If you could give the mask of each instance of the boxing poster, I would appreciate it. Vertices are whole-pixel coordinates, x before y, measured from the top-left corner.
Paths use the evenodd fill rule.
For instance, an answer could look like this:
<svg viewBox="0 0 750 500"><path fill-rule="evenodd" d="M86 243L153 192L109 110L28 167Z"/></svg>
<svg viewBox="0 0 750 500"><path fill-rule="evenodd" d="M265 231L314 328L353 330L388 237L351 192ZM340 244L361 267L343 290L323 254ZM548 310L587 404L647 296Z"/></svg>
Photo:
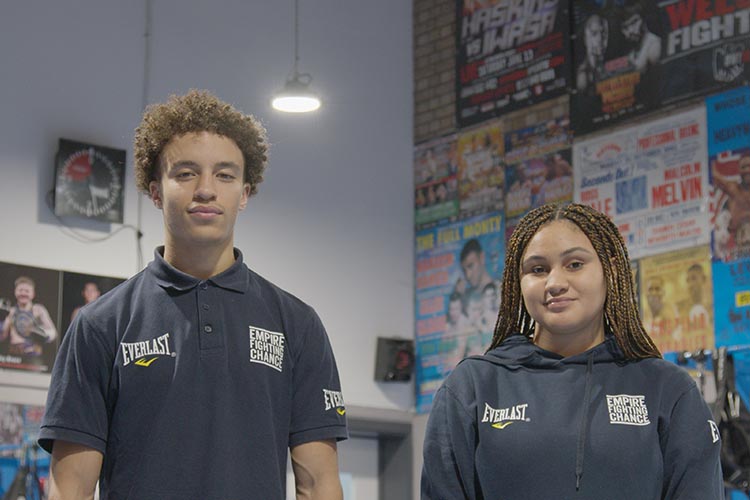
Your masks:
<svg viewBox="0 0 750 500"><path fill-rule="evenodd" d="M717 347L726 346L744 345L750 347L750 259L743 259L730 262L713 261L712 266L715 312L715 342Z"/></svg>
<svg viewBox="0 0 750 500"><path fill-rule="evenodd" d="M58 314L59 310L60 271L4 263L0 263L0 368L19 370L33 372L50 372L53 364L61 336Z"/></svg>
<svg viewBox="0 0 750 500"><path fill-rule="evenodd" d="M748 63L750 56L750 4L745 0L734 2L722 0L657 0L616 0L612 2L597 0L573 1L576 40L573 49L575 91L572 97L573 123L576 134L584 134L620 120L670 104L746 82L750 74Z"/></svg>
<svg viewBox="0 0 750 500"><path fill-rule="evenodd" d="M60 322L61 326L61 332L64 334L82 307L97 300L99 297L124 281L120 278L109 277L78 273L68 272L62 272L62 291L61 318Z"/></svg>
<svg viewBox="0 0 750 500"><path fill-rule="evenodd" d="M458 169L456 136L454 134L415 146L415 224L418 229L440 221L455 220L459 212L458 188L457 173Z"/></svg>
<svg viewBox="0 0 750 500"><path fill-rule="evenodd" d="M11 499L40 499L47 498L47 485L49 473L50 456L36 444L44 408L40 406L0 402L0 497Z"/></svg>
<svg viewBox="0 0 750 500"><path fill-rule="evenodd" d="M568 117L552 118L536 125L511 131L505 134L505 159L507 163L505 185L506 238L509 238L521 217L530 210L544 204L571 201L573 196L573 172L570 147L571 139Z"/></svg>
<svg viewBox="0 0 750 500"><path fill-rule="evenodd" d="M710 243L710 232L707 215L709 187L707 157L705 108L701 107L656 120L649 121L606 135L574 143L573 151L574 161L574 199L578 202L590 205L611 217L618 227L626 242L631 259Z"/></svg>
<svg viewBox="0 0 750 500"><path fill-rule="evenodd" d="M429 411L434 394L455 365L466 356L483 353L490 343L499 307L500 294L499 281L501 277L505 252L503 215L499 212L474 217L464 221L446 224L416 232L416 302L415 306L417 411L421 413Z"/></svg>
<svg viewBox="0 0 750 500"><path fill-rule="evenodd" d="M711 185L709 214L712 238L712 255L714 259L726 262L750 257L750 88L743 86L721 94L710 97L706 100L706 108L708 124L708 142L709 172Z"/></svg>
<svg viewBox="0 0 750 500"><path fill-rule="evenodd" d="M565 93L569 86L569 19L566 2L561 0L456 0L456 7L456 120L459 127L469 126Z"/></svg>
<svg viewBox="0 0 750 500"><path fill-rule="evenodd" d="M644 258L639 261L641 316L646 330L661 352L690 351L714 348L714 301L719 299L713 295L709 245L703 245L698 247L690 248Z"/></svg>
<svg viewBox="0 0 750 500"><path fill-rule="evenodd" d="M459 207L459 218L463 219L479 214L503 210L504 204L503 196L504 192L505 164L503 160L504 150L504 142L502 124L498 119L482 126L462 131L458 136L457 145Z"/></svg>

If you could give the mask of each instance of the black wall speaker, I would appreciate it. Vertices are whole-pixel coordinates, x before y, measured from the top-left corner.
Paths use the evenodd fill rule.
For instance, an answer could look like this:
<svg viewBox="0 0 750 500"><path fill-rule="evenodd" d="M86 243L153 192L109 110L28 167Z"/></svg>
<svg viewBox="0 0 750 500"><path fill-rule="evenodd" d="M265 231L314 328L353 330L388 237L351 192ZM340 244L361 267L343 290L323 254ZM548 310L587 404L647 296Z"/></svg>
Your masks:
<svg viewBox="0 0 750 500"><path fill-rule="evenodd" d="M377 344L375 370L375 380L387 382L402 382L410 380L414 369L415 356L414 353L414 340L378 337Z"/></svg>

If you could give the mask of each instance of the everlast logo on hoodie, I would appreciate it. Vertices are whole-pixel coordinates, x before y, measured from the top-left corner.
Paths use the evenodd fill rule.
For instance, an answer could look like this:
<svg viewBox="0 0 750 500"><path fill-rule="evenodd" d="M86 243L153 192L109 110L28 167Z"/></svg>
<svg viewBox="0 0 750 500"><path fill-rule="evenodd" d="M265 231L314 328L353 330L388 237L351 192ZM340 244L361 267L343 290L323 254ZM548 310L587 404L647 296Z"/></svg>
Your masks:
<svg viewBox="0 0 750 500"><path fill-rule="evenodd" d="M525 415L528 404L526 403L513 406L507 408L499 409L492 408L489 404L485 403L485 408L481 422L487 422L491 424L493 428L499 429L503 429L515 421L529 421Z"/></svg>

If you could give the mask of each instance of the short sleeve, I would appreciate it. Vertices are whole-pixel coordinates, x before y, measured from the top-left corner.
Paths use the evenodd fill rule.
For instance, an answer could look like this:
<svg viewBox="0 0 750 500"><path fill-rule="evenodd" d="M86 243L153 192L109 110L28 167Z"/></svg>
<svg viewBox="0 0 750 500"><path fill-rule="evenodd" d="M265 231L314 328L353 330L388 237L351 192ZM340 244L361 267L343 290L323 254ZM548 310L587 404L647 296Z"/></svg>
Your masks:
<svg viewBox="0 0 750 500"><path fill-rule="evenodd" d="M347 438L346 410L334 355L326 332L317 314L313 310L295 350L291 353L294 358L293 365L292 412L289 442L290 448L308 442L327 439L343 440Z"/></svg>
<svg viewBox="0 0 750 500"><path fill-rule="evenodd" d="M664 482L662 497L666 500L724 500L724 490L720 459L721 442L718 428L696 385L691 382L689 389L679 397L673 409L668 428L661 438L661 444L664 460Z"/></svg>
<svg viewBox="0 0 750 500"><path fill-rule="evenodd" d="M82 312L76 316L62 342L53 368L48 396L39 436L39 445L48 452L52 452L53 442L58 439L71 442L89 447L104 453L106 446L109 425L108 392L115 352L113 347L109 346L101 333L94 328Z"/></svg>

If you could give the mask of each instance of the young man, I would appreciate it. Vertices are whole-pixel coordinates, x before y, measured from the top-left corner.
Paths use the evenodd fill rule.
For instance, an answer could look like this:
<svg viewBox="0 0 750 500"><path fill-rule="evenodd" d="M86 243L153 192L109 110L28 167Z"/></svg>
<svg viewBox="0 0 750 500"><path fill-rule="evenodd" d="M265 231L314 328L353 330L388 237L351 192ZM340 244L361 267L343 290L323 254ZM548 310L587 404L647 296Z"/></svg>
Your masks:
<svg viewBox="0 0 750 500"><path fill-rule="evenodd" d="M147 110L135 136L136 183L164 213L165 243L145 270L80 311L65 338L55 365L39 442L51 453L51 500L92 498L98 478L101 499L259 499L285 499L287 451L290 447L298 499L342 499L335 441L347 438L345 414L334 357L323 326L313 309L245 267L241 252L232 246L235 219L260 184L266 161L266 135L259 123L205 92L194 91Z"/></svg>

